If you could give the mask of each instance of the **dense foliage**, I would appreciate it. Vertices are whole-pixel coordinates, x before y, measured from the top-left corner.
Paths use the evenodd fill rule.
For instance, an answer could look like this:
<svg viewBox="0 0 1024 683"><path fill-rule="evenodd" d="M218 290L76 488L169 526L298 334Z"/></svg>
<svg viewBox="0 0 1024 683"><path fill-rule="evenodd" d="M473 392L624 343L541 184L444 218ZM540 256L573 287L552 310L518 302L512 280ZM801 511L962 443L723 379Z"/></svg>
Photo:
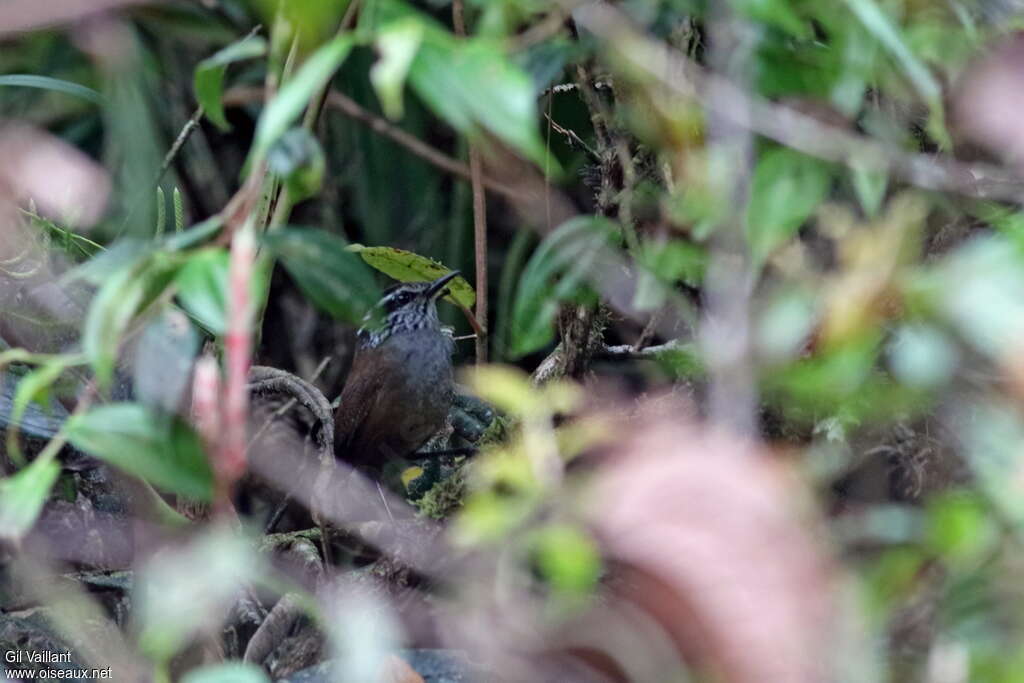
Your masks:
<svg viewBox="0 0 1024 683"><path fill-rule="evenodd" d="M245 611L290 610L321 629L347 680L407 680L380 662L398 644L468 650L490 678L596 680L597 670L636 680L1024 681L1024 602L1016 584L1024 527L1024 366L1018 357L1024 326L1024 125L1020 124L1024 10L1011 0L686 1L394 0L214 0L207 2L68 4L67 14L11 0L0 14L0 365L6 374L6 438L0 483L0 611L42 604L62 637L112 609L86 580L56 592L59 574L131 569L130 615L116 639L82 637L83 658L163 680L268 681L260 668L208 663L211 641L219 659L240 659L263 632ZM301 432L273 455L296 471L325 447L321 406L341 392L358 328L389 282L430 280L458 268L443 308L466 389L494 407L459 456L392 464L379 491L385 507L408 500L419 516L399 543L358 519L347 556L320 557L324 520L308 515L282 538L258 533L278 499L252 477L259 387L286 387L304 411ZM100 513L150 524L127 555L51 549L59 527L85 538L112 533ZM442 637L420 638L394 585L426 599ZM86 453L125 475L101 502L86 484ZM271 560L283 554L304 567L312 553L318 579L305 583ZM318 496L269 481L312 509ZM252 365L285 371L254 379Z"/></svg>

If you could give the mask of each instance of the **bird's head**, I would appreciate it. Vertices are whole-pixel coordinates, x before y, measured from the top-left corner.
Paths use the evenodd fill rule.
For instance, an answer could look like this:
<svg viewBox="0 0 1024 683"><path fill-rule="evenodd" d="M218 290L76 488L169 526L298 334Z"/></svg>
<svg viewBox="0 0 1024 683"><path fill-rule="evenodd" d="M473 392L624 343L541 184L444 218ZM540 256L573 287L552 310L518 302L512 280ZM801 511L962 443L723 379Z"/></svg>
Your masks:
<svg viewBox="0 0 1024 683"><path fill-rule="evenodd" d="M383 294L375 309L367 318L378 318L375 324L369 323L359 330L359 334L364 346L376 346L395 334L412 331L426 327L439 325L436 305L436 301L447 293L446 286L461 272L451 271L432 281L399 283L384 290Z"/></svg>

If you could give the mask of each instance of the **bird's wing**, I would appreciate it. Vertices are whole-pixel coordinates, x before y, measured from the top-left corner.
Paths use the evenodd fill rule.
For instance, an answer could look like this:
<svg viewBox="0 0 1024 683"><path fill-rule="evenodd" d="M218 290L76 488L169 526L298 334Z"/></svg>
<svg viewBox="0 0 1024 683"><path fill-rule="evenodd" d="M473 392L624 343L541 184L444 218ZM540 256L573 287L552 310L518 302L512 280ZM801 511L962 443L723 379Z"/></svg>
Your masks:
<svg viewBox="0 0 1024 683"><path fill-rule="evenodd" d="M354 363L348 379L342 392L339 405L335 413L335 451L339 458L346 460L356 459L359 454L354 452L362 445L362 428L373 409L374 403L379 395L382 383L380 373L356 373L357 367Z"/></svg>

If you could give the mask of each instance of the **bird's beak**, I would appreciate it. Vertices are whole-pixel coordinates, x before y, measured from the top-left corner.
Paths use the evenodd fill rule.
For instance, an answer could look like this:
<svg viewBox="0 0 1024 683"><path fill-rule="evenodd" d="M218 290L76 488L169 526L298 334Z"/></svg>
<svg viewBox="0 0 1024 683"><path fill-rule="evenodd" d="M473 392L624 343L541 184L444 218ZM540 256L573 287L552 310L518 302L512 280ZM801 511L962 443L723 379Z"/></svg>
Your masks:
<svg viewBox="0 0 1024 683"><path fill-rule="evenodd" d="M449 272L432 282L426 291L428 299L434 299L444 295L446 291L445 288L448 283L456 277L460 275L460 271L454 270Z"/></svg>

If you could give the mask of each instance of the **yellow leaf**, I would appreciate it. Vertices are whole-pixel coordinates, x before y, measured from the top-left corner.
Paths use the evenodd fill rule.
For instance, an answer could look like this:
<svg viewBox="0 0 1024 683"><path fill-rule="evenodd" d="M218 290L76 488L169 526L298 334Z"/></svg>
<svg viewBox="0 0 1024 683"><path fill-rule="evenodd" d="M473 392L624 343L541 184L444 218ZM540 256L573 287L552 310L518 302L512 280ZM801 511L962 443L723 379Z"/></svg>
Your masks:
<svg viewBox="0 0 1024 683"><path fill-rule="evenodd" d="M452 271L433 259L405 250L387 246L369 247L359 244L351 244L346 249L357 254L371 267L401 282L432 281ZM450 294L444 298L457 305L470 309L475 305L475 292L471 285L462 276L458 276L446 286Z"/></svg>

